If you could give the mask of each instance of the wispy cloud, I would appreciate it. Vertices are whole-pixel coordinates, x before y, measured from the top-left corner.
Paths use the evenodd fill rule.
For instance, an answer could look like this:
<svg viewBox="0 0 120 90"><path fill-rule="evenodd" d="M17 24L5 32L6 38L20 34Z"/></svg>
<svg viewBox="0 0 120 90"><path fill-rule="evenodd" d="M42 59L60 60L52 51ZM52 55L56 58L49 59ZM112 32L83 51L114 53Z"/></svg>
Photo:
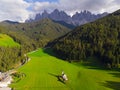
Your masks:
<svg viewBox="0 0 120 90"><path fill-rule="evenodd" d="M32 12L26 9L31 5L23 0L0 0L0 21L7 20L11 20L23 22L24 20L28 18L30 13Z"/></svg>
<svg viewBox="0 0 120 90"><path fill-rule="evenodd" d="M57 8L57 9L66 11L68 14L72 14L76 12L76 11L80 12L78 11L84 10L88 10L94 13L99 13L108 12L112 12L120 8L120 0L60 0L57 2L51 2L53 3L47 2L36 2L32 4L34 4L33 6L33 10L36 12L41 12L46 9L46 10L51 11L52 11L52 10Z"/></svg>

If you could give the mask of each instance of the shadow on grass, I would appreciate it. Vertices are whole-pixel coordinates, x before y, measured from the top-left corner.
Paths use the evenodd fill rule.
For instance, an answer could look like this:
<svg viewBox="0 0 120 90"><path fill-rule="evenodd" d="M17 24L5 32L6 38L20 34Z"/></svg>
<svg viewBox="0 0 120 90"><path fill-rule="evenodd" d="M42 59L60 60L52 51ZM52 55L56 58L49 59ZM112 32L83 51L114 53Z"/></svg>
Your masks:
<svg viewBox="0 0 120 90"><path fill-rule="evenodd" d="M54 53L53 49L52 49L48 47L46 48L45 49L44 47L43 52L51 56L55 57L59 59L62 59L63 60L58 54Z"/></svg>
<svg viewBox="0 0 120 90"><path fill-rule="evenodd" d="M80 60L79 62L77 61L78 62L74 61L73 62L79 63L76 65L78 66L82 65L89 69L93 69L102 70L112 71L116 71L120 72L120 68L115 68L109 69L105 67L107 66L103 64L99 58L93 57L88 57L88 58L83 60L85 61L81 63L81 62ZM48 48L44 48L43 51L45 53L51 56L61 59L58 55L54 53L54 52L51 48L47 47ZM80 62L80 65L77 65L79 64ZM71 61L71 62L72 62L73 61Z"/></svg>
<svg viewBox="0 0 120 90"><path fill-rule="evenodd" d="M116 72L112 73L108 73L111 74L115 77L120 78L120 72Z"/></svg>
<svg viewBox="0 0 120 90"><path fill-rule="evenodd" d="M81 65L87 67L85 68L92 69L100 70L111 71L119 72L117 73L109 73L112 74L119 76L120 74L119 75L120 72L120 70L120 68L110 68L112 69L107 68L104 64L100 63L97 62L95 65L95 62L88 62L90 63L85 62L83 63L81 63Z"/></svg>
<svg viewBox="0 0 120 90"><path fill-rule="evenodd" d="M87 67L85 68L91 69L102 70L111 71L115 71L120 72L120 68L112 68L110 69L106 67L106 64L102 63L101 60L95 57L90 57L86 59L85 58L85 62L82 62L81 65Z"/></svg>
<svg viewBox="0 0 120 90"><path fill-rule="evenodd" d="M96 64L92 63L94 62L85 62L83 63L82 64L82 65L89 69L93 69L104 70L108 70L104 67L102 67L102 65L98 64L100 65Z"/></svg>
<svg viewBox="0 0 120 90"><path fill-rule="evenodd" d="M57 56L53 51L51 48L47 47L48 48L44 48L43 51L45 53L51 56L57 57Z"/></svg>
<svg viewBox="0 0 120 90"><path fill-rule="evenodd" d="M110 88L114 90L120 90L120 82L108 81L105 82L107 83L103 83L103 86Z"/></svg>
<svg viewBox="0 0 120 90"><path fill-rule="evenodd" d="M65 83L62 78L62 76L53 74L52 73L48 73L48 74L57 78L59 82L63 83L64 85Z"/></svg>
<svg viewBox="0 0 120 90"><path fill-rule="evenodd" d="M87 68L87 69L91 69L104 70L110 70L105 67L105 66L98 58L94 57L89 57L85 59L84 60L84 61L80 63L79 64Z"/></svg>

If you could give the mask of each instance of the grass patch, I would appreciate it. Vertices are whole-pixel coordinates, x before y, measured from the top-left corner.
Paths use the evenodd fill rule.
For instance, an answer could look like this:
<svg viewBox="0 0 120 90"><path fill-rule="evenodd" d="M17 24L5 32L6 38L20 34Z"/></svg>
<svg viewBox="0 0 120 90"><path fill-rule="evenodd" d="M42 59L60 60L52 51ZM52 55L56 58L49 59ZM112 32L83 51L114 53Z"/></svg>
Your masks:
<svg viewBox="0 0 120 90"><path fill-rule="evenodd" d="M19 48L20 45L14 41L11 37L5 34L0 34L0 46L11 46L9 47L18 46Z"/></svg>
<svg viewBox="0 0 120 90"><path fill-rule="evenodd" d="M117 90L119 89L120 78L119 75L120 72L116 71L109 71L91 68L87 68L86 66L80 64L78 65L66 62L57 58L52 55L49 55L50 52L46 53L45 53L43 49L39 49L39 50L28 54L31 59L29 62L20 68L19 67L18 72L24 73L27 76L18 82L12 84L11 87L16 89L17 90L114 90L112 89ZM61 75L61 72L64 71L67 75L69 80L65 83L61 82L58 78L57 76ZM48 48L46 51L47 52ZM113 83L115 84L112 84Z"/></svg>

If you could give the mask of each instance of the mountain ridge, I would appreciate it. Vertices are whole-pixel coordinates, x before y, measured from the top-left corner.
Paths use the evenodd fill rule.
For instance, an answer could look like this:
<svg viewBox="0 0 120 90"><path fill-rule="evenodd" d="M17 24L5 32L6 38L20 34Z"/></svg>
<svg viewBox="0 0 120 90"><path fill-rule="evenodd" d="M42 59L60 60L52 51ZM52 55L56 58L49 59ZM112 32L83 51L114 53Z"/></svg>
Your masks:
<svg viewBox="0 0 120 90"><path fill-rule="evenodd" d="M48 40L46 41L49 42L47 41L52 40L59 37L60 36L65 34L71 30L71 29L68 28L54 21L49 19L50 18L46 18L35 22L23 23L19 23L15 24L11 23L1 22L0 25L7 28L9 31L17 32L22 34L33 40L37 42L40 41ZM5 33L7 33L6 31Z"/></svg>
<svg viewBox="0 0 120 90"><path fill-rule="evenodd" d="M60 11L57 9L56 8L53 12L49 13L45 10L44 11L44 12L40 14L41 13L36 14L35 18L33 19L26 20L26 22L30 22L34 21L41 20L44 18L49 18L55 21L63 21L67 23L67 24L71 24L75 26L83 25L84 24L95 20L102 17L106 16L108 13L107 12L100 14L96 14L98 15L92 14L90 11L86 11L86 10L79 12L81 13L76 12L73 16L68 15L65 11Z"/></svg>

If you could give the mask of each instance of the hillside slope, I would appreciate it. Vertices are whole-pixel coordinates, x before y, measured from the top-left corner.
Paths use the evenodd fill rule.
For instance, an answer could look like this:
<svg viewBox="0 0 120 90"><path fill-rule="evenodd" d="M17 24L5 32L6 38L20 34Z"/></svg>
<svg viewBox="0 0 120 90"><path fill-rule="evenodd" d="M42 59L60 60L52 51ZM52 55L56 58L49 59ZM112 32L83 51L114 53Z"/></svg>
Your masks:
<svg viewBox="0 0 120 90"><path fill-rule="evenodd" d="M0 32L1 34L5 34L9 35L7 36L6 35L2 35L0 39L0 57L0 71L5 71L15 67L19 65L24 63L26 59L24 55L28 52L36 49L40 47L44 47L50 40L54 40L54 39L59 37L65 34L71 30L61 25L56 23L49 19L44 19L44 20L31 23L20 23L8 21L3 21L5 22L0 23ZM21 47L20 48L16 47L1 47L4 46L11 46L16 43L13 43L14 41L18 43ZM13 39L11 39L9 38L11 37Z"/></svg>
<svg viewBox="0 0 120 90"><path fill-rule="evenodd" d="M61 55L61 58L68 60L80 60L87 57L94 56L98 57L102 62L110 67L118 67L118 66L120 62L120 10L117 11L103 18L91 23L83 25L83 26L78 27L74 30L66 35L58 39L53 42L54 45L53 46L54 51L59 55Z"/></svg>
<svg viewBox="0 0 120 90"><path fill-rule="evenodd" d="M13 24L6 22L1 23L0 25L2 25L9 29L9 30L14 31L23 32L23 33L31 38L41 38L39 39L44 38L53 39L60 36L65 34L66 33L70 31L70 29L66 28L67 27L60 25L62 24L58 24L58 23L51 20L47 18L46 18L44 19L43 19L39 21L28 23L17 23ZM54 38L53 36L54 34Z"/></svg>
<svg viewBox="0 0 120 90"><path fill-rule="evenodd" d="M12 38L5 34L0 34L0 46L9 46L10 47L15 46L19 46L19 44L15 42Z"/></svg>
<svg viewBox="0 0 120 90"><path fill-rule="evenodd" d="M42 46L43 46L48 42L51 40L53 40L69 32L71 30L69 29L68 28L61 25L51 20L46 18L47 19L42 19L44 20L28 23L16 23L12 24L7 22L4 22L0 24L1 25L8 29L9 31L13 31L19 33L23 36L23 35L27 36L24 38L26 39L26 37L31 39L32 40L34 40L35 44L38 44L40 48Z"/></svg>
<svg viewBox="0 0 120 90"><path fill-rule="evenodd" d="M0 23L0 33L2 34L6 34L12 38L13 40L21 45L21 47L25 48L24 51L26 52L32 50L33 50L35 42L34 40L24 34L25 33L18 30L14 30L13 26L15 26L7 23ZM15 25L16 25L16 24L15 23Z"/></svg>
<svg viewBox="0 0 120 90"><path fill-rule="evenodd" d="M13 38L5 34L0 34L0 72L4 72L5 71L13 68L17 66L19 66L17 65L21 63L21 60L25 59L23 57L23 53L21 51L21 45L13 40Z"/></svg>

